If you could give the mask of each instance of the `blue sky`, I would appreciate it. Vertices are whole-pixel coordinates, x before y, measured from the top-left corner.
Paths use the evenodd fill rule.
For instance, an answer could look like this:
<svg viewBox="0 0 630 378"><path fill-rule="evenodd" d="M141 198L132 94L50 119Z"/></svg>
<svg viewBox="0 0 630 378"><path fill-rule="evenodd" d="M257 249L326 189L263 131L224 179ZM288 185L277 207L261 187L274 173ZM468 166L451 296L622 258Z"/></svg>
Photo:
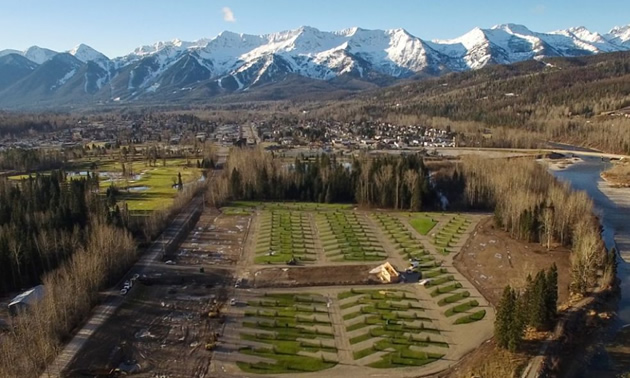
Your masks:
<svg viewBox="0 0 630 378"><path fill-rule="evenodd" d="M204 37L212 37L224 30L253 34L262 34L308 25L324 30L337 30L355 26L372 29L405 28L412 34L424 39L455 38L476 26L487 27L502 23L521 23L536 31L548 31L575 26L585 26L594 31L605 33L614 26L630 24L630 7L627 0L565 0L543 1L489 0L278 0L113 0L105 1L83 0L0 0L0 24L5 31L0 36L0 50L7 48L24 49L34 44L60 51L67 50L83 42L112 57L126 54L138 46L171 39L194 40Z"/></svg>

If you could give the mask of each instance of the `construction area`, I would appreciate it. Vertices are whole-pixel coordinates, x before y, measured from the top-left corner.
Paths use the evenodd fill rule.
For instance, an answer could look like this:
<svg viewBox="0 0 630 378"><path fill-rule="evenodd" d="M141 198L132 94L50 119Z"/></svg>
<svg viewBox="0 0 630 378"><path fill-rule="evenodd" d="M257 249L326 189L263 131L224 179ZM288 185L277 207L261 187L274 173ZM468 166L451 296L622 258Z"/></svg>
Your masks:
<svg viewBox="0 0 630 378"><path fill-rule="evenodd" d="M66 370L66 377L134 375L140 377L210 377L293 376L316 377L322 375L412 377L444 371L492 336L494 309L469 281L454 268L453 261L485 215L378 211L366 211L347 206L300 203L239 203L220 209L205 209L194 228L177 248L164 255L162 261L138 277L121 306L108 321L95 332Z"/></svg>

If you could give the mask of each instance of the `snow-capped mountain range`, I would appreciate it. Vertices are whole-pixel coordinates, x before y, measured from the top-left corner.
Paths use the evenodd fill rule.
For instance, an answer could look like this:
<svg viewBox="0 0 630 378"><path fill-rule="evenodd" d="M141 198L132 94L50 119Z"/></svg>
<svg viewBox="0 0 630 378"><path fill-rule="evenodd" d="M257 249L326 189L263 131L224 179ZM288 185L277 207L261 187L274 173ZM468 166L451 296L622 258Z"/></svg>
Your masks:
<svg viewBox="0 0 630 378"><path fill-rule="evenodd" d="M491 64L508 64L526 60L590 55L609 52L630 51L630 26L616 27L606 34L601 34L579 27L545 33L535 32L522 25L505 24L486 29L476 28L456 39L426 41L410 34L403 29L381 30L368 30L355 27L339 31L327 32L310 27L264 35L249 35L224 32L215 37L191 42L176 40L138 47L128 55L111 59L87 45L82 44L66 52L58 52L34 46L24 51L0 50L0 106L18 106L64 104L72 102L122 102L140 100L192 97L202 99L217 95L250 91L258 87L297 77L331 82L342 76L368 83L389 83L396 79L478 69Z"/></svg>

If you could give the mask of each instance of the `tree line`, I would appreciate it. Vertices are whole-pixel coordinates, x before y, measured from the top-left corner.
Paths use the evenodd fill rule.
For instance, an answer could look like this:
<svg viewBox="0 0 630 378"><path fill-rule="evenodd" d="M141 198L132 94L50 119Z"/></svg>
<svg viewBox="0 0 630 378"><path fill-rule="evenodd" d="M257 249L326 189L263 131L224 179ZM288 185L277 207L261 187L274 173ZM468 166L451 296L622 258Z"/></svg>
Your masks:
<svg viewBox="0 0 630 378"><path fill-rule="evenodd" d="M35 172L41 170L60 169L66 160L65 156L60 150L36 149L10 148L0 152L0 169L10 170L14 170L25 173Z"/></svg>
<svg viewBox="0 0 630 378"><path fill-rule="evenodd" d="M422 208L432 208L434 194L429 183L428 172L421 156L416 154L373 157L365 155L350 158L343 161L334 155L323 154L312 157L299 157L291 161L266 152L260 148L234 148L230 154L223 174L213 182L209 195L217 204L229 199L236 200L289 200L328 203L338 202L353 203L368 207L380 207L418 211Z"/></svg>

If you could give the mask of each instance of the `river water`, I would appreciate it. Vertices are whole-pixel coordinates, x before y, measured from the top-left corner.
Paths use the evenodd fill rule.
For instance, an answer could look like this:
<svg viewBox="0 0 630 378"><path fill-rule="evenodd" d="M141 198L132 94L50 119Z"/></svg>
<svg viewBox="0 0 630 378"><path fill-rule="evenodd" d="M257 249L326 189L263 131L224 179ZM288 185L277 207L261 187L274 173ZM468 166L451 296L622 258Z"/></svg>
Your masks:
<svg viewBox="0 0 630 378"><path fill-rule="evenodd" d="M622 341L626 344L630 341L627 334L630 327L622 331L623 327L630 325L630 197L630 188L611 188L600 176L601 172L610 167L610 163L597 157L579 156L585 161L573 165L564 170L552 171L552 174L561 180L568 182L574 189L585 191L592 199L603 227L603 237L608 249L615 247L619 252L618 278L621 282L621 292L615 319L610 325L606 333L608 337L607 345L597 345L597 352L590 362L589 367L582 376L587 377L614 376L621 371L629 371L630 367L627 360L629 356L621 356L617 353L608 353L610 345ZM622 359L626 367L621 367Z"/></svg>

